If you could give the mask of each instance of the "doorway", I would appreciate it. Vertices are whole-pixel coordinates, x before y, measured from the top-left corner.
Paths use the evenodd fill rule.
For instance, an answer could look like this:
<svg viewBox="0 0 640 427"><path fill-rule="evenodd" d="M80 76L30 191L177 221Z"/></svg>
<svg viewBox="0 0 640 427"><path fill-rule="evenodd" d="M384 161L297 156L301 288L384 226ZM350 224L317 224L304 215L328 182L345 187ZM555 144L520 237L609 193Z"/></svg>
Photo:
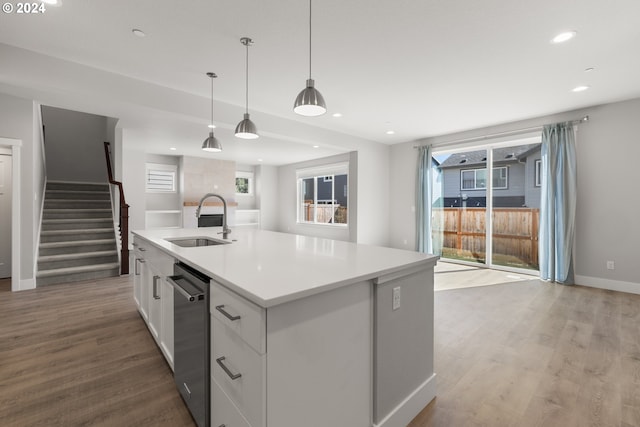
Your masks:
<svg viewBox="0 0 640 427"><path fill-rule="evenodd" d="M12 162L11 151L6 148L0 148L0 279L11 278L12 256Z"/></svg>
<svg viewBox="0 0 640 427"><path fill-rule="evenodd" d="M538 273L538 233L540 198L540 137L517 140L479 146L434 150L433 218L432 226L434 247L443 260L480 267L532 275Z"/></svg>

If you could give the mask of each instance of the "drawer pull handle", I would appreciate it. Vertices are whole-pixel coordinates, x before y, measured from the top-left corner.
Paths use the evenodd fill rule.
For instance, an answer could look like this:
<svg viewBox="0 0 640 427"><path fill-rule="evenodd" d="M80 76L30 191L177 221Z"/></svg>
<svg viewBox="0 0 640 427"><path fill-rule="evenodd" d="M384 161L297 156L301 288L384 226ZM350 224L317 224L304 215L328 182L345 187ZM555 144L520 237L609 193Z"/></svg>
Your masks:
<svg viewBox="0 0 640 427"><path fill-rule="evenodd" d="M152 290L153 296L154 299L158 300L161 298L159 294L158 293L158 281L160 278L160 276L157 276L157 275L153 277L153 286Z"/></svg>
<svg viewBox="0 0 640 427"><path fill-rule="evenodd" d="M240 315L234 316L230 314L226 311L224 309L224 305L218 305L220 306L216 306L215 309L220 312L227 318L232 321L235 321L240 319L241 317Z"/></svg>
<svg viewBox="0 0 640 427"><path fill-rule="evenodd" d="M221 357L216 359L216 361L218 364L224 371L232 380L236 380L242 376L241 373L233 374L226 366L223 362L225 359L225 355Z"/></svg>
<svg viewBox="0 0 640 427"><path fill-rule="evenodd" d="M140 247L139 250L144 252L145 250L146 252L146 249L142 247Z"/></svg>

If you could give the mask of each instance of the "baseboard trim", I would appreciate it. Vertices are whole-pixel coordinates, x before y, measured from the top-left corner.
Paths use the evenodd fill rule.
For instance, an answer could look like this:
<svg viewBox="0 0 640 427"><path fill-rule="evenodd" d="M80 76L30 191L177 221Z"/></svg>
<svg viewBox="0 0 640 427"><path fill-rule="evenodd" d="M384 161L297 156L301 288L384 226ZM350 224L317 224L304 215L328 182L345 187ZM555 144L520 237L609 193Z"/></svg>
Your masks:
<svg viewBox="0 0 640 427"><path fill-rule="evenodd" d="M609 290L629 293L636 294L640 294L640 283L626 282L587 276L576 275L575 280L576 284L583 286L591 287Z"/></svg>
<svg viewBox="0 0 640 427"><path fill-rule="evenodd" d="M418 415L436 396L437 386L436 375L435 373L421 385L393 410L382 420L377 424L373 423L374 427L406 427L416 415Z"/></svg>
<svg viewBox="0 0 640 427"><path fill-rule="evenodd" d="M19 286L20 286L18 290L21 291L35 289L36 287L36 281L33 277L33 279L29 279L21 280Z"/></svg>

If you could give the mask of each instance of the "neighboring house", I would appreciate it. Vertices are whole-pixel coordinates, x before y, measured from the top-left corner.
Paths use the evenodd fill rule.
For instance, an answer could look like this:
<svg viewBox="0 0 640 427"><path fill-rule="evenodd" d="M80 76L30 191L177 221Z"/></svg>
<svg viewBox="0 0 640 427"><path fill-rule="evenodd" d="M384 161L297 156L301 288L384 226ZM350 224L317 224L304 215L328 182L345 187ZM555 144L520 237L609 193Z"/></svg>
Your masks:
<svg viewBox="0 0 640 427"><path fill-rule="evenodd" d="M499 148L493 150L493 162L494 168L493 175L494 207L521 207L540 208L540 177L541 157L540 144L527 144L522 146ZM486 168L487 150L479 150L452 154L440 164L439 169L441 175L438 180L442 188L443 196L438 198L434 197L434 205L446 207L486 207L487 172Z"/></svg>

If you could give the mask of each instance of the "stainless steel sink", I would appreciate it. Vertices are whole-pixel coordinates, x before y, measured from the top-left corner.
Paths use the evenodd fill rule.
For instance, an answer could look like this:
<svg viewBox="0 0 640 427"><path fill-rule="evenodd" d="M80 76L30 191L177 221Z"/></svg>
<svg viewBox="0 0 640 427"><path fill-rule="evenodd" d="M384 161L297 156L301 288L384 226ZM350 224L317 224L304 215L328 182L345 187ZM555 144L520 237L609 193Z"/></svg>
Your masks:
<svg viewBox="0 0 640 427"><path fill-rule="evenodd" d="M200 247L207 246L222 245L232 243L229 241L227 241L202 237L190 237L186 238L164 239L178 246L183 247Z"/></svg>

